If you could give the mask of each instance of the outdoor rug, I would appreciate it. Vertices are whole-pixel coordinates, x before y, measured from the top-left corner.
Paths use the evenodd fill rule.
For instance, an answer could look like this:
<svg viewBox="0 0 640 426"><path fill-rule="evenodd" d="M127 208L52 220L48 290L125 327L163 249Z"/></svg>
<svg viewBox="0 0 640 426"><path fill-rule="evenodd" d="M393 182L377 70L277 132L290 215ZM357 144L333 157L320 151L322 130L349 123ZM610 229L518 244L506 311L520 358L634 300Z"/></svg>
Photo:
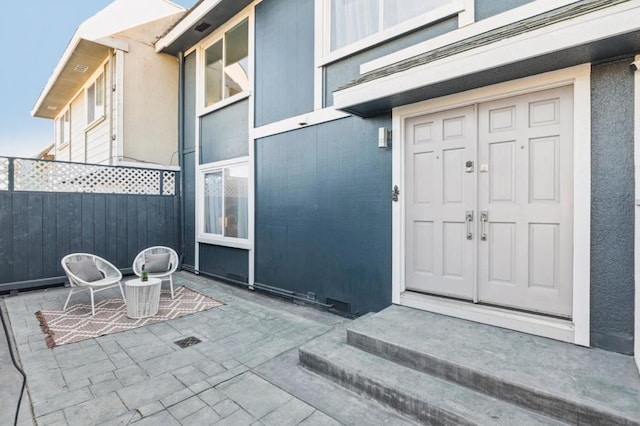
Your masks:
<svg viewBox="0 0 640 426"><path fill-rule="evenodd" d="M221 306L223 303L183 286L175 288L175 298L171 299L170 290L161 290L158 313L154 316L140 319L131 319L127 317L127 309L121 297L96 302L95 307L96 315L91 316L91 304L76 304L71 306L65 311L39 311L35 314L42 330L47 336L44 340L49 348L57 346L129 330Z"/></svg>

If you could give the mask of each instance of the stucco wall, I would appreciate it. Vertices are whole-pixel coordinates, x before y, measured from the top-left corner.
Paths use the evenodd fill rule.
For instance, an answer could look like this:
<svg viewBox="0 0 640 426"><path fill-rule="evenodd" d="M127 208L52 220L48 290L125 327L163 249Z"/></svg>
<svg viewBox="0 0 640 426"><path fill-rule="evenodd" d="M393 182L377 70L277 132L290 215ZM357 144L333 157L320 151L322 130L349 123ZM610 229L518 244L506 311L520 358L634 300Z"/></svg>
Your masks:
<svg viewBox="0 0 640 426"><path fill-rule="evenodd" d="M634 122L634 89L633 74L629 67L632 58L592 66L592 120L591 124L592 138L591 279L591 342L593 346L624 353L631 354L633 350L634 316Z"/></svg>

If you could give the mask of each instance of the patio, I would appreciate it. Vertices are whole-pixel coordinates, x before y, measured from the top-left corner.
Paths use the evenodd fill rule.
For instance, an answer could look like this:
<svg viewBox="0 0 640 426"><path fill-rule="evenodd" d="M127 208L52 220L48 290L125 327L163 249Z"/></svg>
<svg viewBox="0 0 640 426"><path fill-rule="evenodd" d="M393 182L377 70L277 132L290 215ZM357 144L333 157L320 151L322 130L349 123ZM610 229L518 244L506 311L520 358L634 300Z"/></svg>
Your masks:
<svg viewBox="0 0 640 426"><path fill-rule="evenodd" d="M332 314L184 272L175 275L175 286L184 285L223 302L224 306L133 330L48 349L34 314L37 310L60 309L68 292L66 288L47 289L4 298L21 361L28 378L26 400L20 412L19 424L58 425L119 424L162 425L183 424L278 425L399 424L411 422L373 401L350 392L339 386L323 380L299 366L297 359L298 347L329 330L341 327L351 322ZM10 364L0 369L2 404L0 420L4 425L12 422L20 379ZM273 374L274 369L295 376L299 381L301 400L264 379ZM197 337L202 343L183 349L173 342L191 336ZM110 289L99 297L117 297L118 289ZM74 302L86 303L90 295L81 293Z"/></svg>

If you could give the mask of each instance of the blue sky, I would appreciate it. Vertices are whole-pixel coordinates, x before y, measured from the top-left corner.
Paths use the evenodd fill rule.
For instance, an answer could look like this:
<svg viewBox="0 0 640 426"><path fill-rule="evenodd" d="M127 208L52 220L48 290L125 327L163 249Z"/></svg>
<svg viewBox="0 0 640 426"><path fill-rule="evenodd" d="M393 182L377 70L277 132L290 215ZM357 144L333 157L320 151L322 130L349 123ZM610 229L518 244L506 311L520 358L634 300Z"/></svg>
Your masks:
<svg viewBox="0 0 640 426"><path fill-rule="evenodd" d="M30 112L76 29L82 22L109 4L113 0L23 0L18 2L4 2L2 17L0 21L0 36L4 43L2 59L0 66L0 156L32 157L53 142L53 120L31 117ZM183 7L191 7L197 0L172 0Z"/></svg>

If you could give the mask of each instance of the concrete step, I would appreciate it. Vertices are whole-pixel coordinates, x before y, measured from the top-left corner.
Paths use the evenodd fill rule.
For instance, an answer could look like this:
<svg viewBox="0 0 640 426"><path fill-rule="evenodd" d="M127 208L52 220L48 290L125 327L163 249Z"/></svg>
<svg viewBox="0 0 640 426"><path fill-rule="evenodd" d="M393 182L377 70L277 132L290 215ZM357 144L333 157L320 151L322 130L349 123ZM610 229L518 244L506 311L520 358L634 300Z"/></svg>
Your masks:
<svg viewBox="0 0 640 426"><path fill-rule="evenodd" d="M540 413L574 424L640 425L640 377L631 357L600 350L581 347L571 344L404 307L392 306L370 317L353 323L347 330L347 341L351 346L418 371L449 381Z"/></svg>
<svg viewBox="0 0 640 426"><path fill-rule="evenodd" d="M335 330L309 342L299 349L300 363L307 368L360 393L364 394L422 422L432 425L558 425L563 423L507 403L475 391L395 363L347 345L344 330Z"/></svg>

